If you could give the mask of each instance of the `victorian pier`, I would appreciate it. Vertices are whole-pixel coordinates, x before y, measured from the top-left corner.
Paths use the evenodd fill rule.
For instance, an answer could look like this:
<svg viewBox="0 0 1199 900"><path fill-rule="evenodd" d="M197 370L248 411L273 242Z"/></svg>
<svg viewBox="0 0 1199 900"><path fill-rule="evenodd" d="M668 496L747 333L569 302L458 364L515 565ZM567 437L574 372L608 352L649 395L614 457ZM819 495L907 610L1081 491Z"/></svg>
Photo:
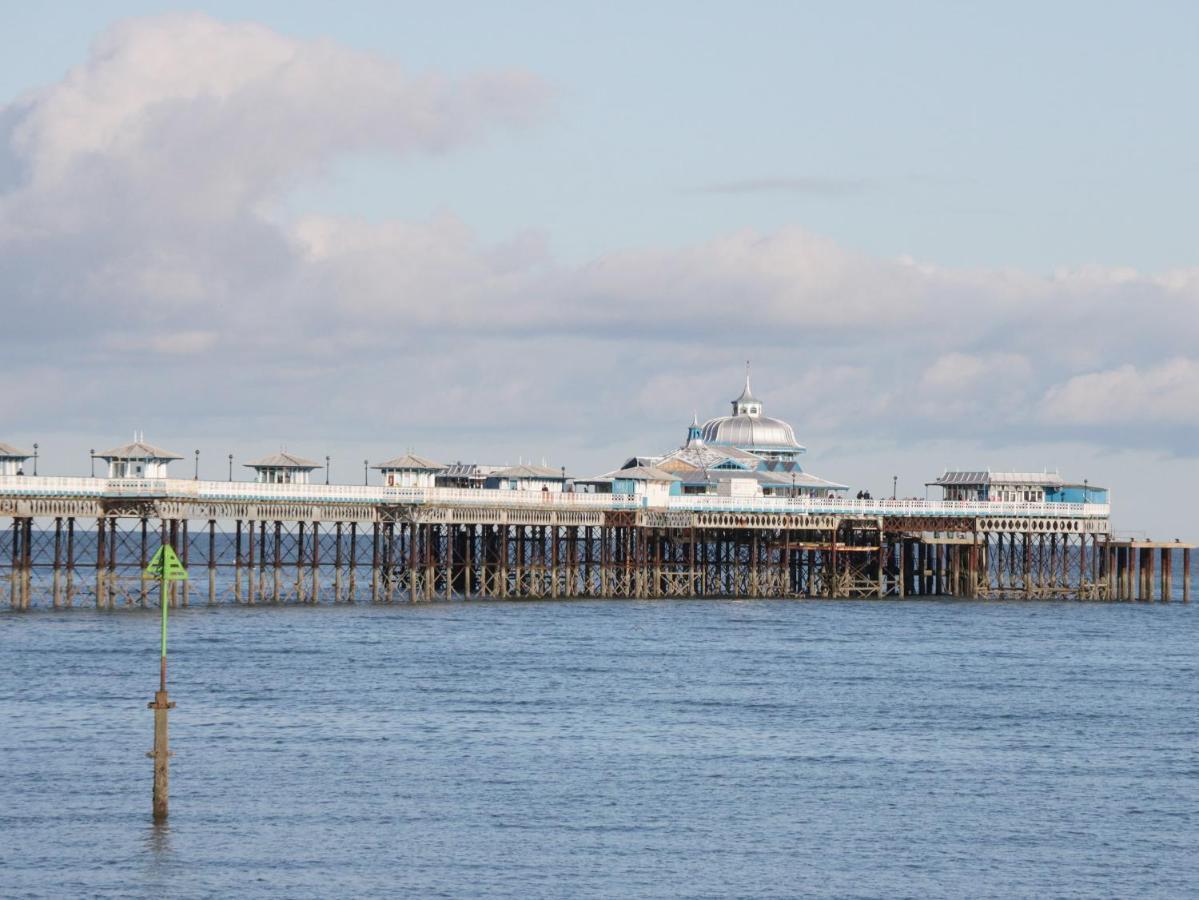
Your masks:
<svg viewBox="0 0 1199 900"><path fill-rule="evenodd" d="M483 489L270 484L226 482L8 476L0 479L0 582L12 608L156 606L155 584L144 573L158 545L170 544L192 574L189 583L173 585L173 603L391 602L490 598L881 597L945 596L998 599L1189 600L1191 545L1114 539L1105 504L968 501L905 501L794 497L665 496L657 503L645 495Z"/></svg>
<svg viewBox="0 0 1199 900"><path fill-rule="evenodd" d="M364 464L364 485L327 484L312 483L320 463L284 451L249 463L253 481L235 481L231 455L227 481L199 480L199 450L192 479L170 478L168 467L184 458L136 437L132 443L90 455L107 465L106 477L38 476L36 455L0 442L0 592L11 608L90 606L106 609L155 603L145 568L160 545L172 546L192 575L188 582L172 585L171 603L406 602L458 599L728 597L949 597L1147 601L1190 600L1192 544L1116 538L1111 529L1109 491L1086 480L1071 482L1054 472L947 471L927 485L941 493L940 499L880 499L804 470L798 459L805 451L787 422L766 416L747 374L730 414L691 424L681 445L661 455L630 456L615 470L590 478L569 477L564 467L444 464L410 453L375 465L377 485Z"/></svg>

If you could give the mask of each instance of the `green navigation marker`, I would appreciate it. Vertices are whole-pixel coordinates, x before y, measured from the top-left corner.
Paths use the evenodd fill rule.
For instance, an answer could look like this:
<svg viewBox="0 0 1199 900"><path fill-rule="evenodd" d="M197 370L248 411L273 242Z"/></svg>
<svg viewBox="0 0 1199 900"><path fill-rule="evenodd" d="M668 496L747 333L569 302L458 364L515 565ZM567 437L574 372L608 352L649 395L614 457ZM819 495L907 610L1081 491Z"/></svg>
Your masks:
<svg viewBox="0 0 1199 900"><path fill-rule="evenodd" d="M155 713L154 748L150 755L154 760L153 814L155 820L160 822L166 819L168 814L169 780L168 711L176 705L169 700L166 686L167 668L167 644L168 586L171 582L188 580L188 574L174 549L168 545L163 545L155 554L145 572L146 576L158 580L161 586L161 630L160 685L154 701L148 705Z"/></svg>
<svg viewBox="0 0 1199 900"><path fill-rule="evenodd" d="M163 545L155 554L145 571L146 576L157 580L172 581L182 581L188 579L188 573L175 551L170 545Z"/></svg>

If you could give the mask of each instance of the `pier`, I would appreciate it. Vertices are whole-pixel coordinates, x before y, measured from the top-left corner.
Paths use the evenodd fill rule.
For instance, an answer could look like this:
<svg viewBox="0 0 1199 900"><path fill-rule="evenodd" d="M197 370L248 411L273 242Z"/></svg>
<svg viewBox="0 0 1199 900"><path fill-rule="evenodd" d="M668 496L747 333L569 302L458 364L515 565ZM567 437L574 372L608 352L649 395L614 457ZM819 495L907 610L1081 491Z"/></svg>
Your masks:
<svg viewBox="0 0 1199 900"><path fill-rule="evenodd" d="M1191 544L1116 539L1111 533L1108 503L884 500L805 496L786 497L599 493L522 490L0 475L0 599L12 608L87 606L102 609L158 605L146 568L158 545L170 544L193 575L189 582L170 585L170 604L390 603L472 599L761 597L888 598L925 597L1189 601Z"/></svg>

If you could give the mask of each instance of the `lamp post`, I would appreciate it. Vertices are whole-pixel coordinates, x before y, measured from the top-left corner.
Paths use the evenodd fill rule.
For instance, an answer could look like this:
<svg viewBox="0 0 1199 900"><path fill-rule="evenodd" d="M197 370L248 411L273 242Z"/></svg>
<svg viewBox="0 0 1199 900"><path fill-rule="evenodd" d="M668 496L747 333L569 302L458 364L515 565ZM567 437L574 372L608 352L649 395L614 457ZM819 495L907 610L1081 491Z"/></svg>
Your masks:
<svg viewBox="0 0 1199 900"><path fill-rule="evenodd" d="M792 493L791 497L793 501L796 497L796 484L797 476L794 470L791 472L792 488Z"/></svg>
<svg viewBox="0 0 1199 900"><path fill-rule="evenodd" d="M566 491L566 470L564 465L560 467L561 471L562 485L562 492L565 493Z"/></svg>
<svg viewBox="0 0 1199 900"><path fill-rule="evenodd" d="M330 460L330 456L326 454L326 475L325 484L327 485L330 483L329 478Z"/></svg>
<svg viewBox="0 0 1199 900"><path fill-rule="evenodd" d="M33 457L33 475L36 477L38 473L38 456L39 444L35 442L33 445L34 452Z"/></svg>
<svg viewBox="0 0 1199 900"><path fill-rule="evenodd" d="M1084 478L1084 504L1089 503L1089 480ZM36 473L36 466L35 468L35 475Z"/></svg>
<svg viewBox="0 0 1199 900"><path fill-rule="evenodd" d="M194 452L195 460L194 475L193 480L198 481L198 469L200 452L198 448Z"/></svg>
<svg viewBox="0 0 1199 900"><path fill-rule="evenodd" d="M232 480L233 468L233 463L234 457L232 453L228 454L228 479L231 483Z"/></svg>
<svg viewBox="0 0 1199 900"><path fill-rule="evenodd" d="M89 450L91 465L91 477L95 478L94 470L94 466L95 454L94 447Z"/></svg>
<svg viewBox="0 0 1199 900"><path fill-rule="evenodd" d="M897 500L897 482L898 476L893 474L893 487L892 500Z"/></svg>
<svg viewBox="0 0 1199 900"><path fill-rule="evenodd" d="M368 460L364 459L363 461L364 473L364 486L368 486Z"/></svg>

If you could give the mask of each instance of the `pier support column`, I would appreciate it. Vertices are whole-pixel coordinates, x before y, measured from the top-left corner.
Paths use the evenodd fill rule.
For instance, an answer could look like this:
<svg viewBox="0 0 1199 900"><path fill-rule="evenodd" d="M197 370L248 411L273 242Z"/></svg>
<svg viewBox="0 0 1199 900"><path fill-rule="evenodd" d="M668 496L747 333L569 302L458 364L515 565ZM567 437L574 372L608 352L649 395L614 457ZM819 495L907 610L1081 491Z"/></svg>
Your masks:
<svg viewBox="0 0 1199 900"><path fill-rule="evenodd" d="M52 584L52 607L59 608L61 601L60 588L61 590L60 576L62 553L63 523L62 517L55 517L55 537Z"/></svg>
<svg viewBox="0 0 1199 900"><path fill-rule="evenodd" d="M235 603L241 604L241 594L242 586L241 579L242 557L242 540L243 542L242 528L243 524L241 519L235 520L234 565L234 593Z"/></svg>
<svg viewBox="0 0 1199 900"><path fill-rule="evenodd" d="M189 521L186 517L179 521L180 555L182 564L186 570L188 568L190 556ZM190 587L190 580L185 580L180 583L181 604L185 607L189 605Z"/></svg>
<svg viewBox="0 0 1199 900"><path fill-rule="evenodd" d="M216 524L215 519L208 519L208 547L207 564L208 586L208 603L211 605L215 604L216 596L216 536L215 532Z"/></svg>
<svg viewBox="0 0 1199 900"><path fill-rule="evenodd" d="M66 559L66 580L64 600L66 607L70 608L73 603L75 566L75 518L72 516L67 518Z"/></svg>
<svg viewBox="0 0 1199 900"><path fill-rule="evenodd" d="M282 526L281 521L274 521L273 561L273 588L272 601L276 604L281 602L282 553L281 548Z"/></svg>
<svg viewBox="0 0 1199 900"><path fill-rule="evenodd" d="M349 561L347 595L347 602L356 602L357 549L357 522L350 522L349 550Z"/></svg>
<svg viewBox="0 0 1199 900"><path fill-rule="evenodd" d="M372 525L371 581L371 600L372 604L378 603L379 597L379 567L380 545L380 524L375 521Z"/></svg>
<svg viewBox="0 0 1199 900"><path fill-rule="evenodd" d="M144 516L140 518L140 543L139 566L140 589L139 596L139 605L143 607L148 606L149 578L145 571L148 566L150 557L149 555L148 518Z"/></svg>
<svg viewBox="0 0 1199 900"><path fill-rule="evenodd" d="M1183 574L1182 597L1182 602L1188 603L1190 599L1191 587L1191 548L1183 548L1182 555Z"/></svg>
<svg viewBox="0 0 1199 900"><path fill-rule="evenodd" d="M319 522L313 521L312 526L312 531L311 535L312 545L311 568L311 581L308 599L310 603L317 603L319 599L320 581L320 529Z"/></svg>
<svg viewBox="0 0 1199 900"><path fill-rule="evenodd" d="M342 547L343 529L342 522L338 521L335 525L335 534L334 539L335 543L334 568L334 590L333 597L334 605L342 601L342 579L343 551Z"/></svg>
<svg viewBox="0 0 1199 900"><path fill-rule="evenodd" d="M95 579L96 608L101 609L106 607L106 593L105 570L107 553L106 546L107 523L105 518L101 517L97 519L96 540Z"/></svg>
<svg viewBox="0 0 1199 900"><path fill-rule="evenodd" d="M246 563L245 567L246 581L246 593L248 605L255 605L256 600L255 565L255 548L256 524L255 520L251 519L247 521L246 540Z"/></svg>
<svg viewBox="0 0 1199 900"><path fill-rule="evenodd" d="M12 523L10 582L9 598L11 610L22 610L22 589L23 583L22 570L24 553L22 549L23 523L19 517L13 517Z"/></svg>

